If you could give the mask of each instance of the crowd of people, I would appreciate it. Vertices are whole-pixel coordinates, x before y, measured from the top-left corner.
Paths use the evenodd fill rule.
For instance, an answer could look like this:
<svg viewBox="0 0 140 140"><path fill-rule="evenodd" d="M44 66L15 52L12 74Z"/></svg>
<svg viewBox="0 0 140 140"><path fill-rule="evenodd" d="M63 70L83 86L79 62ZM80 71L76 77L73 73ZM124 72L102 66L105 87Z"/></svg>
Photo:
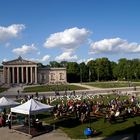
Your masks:
<svg viewBox="0 0 140 140"><path fill-rule="evenodd" d="M102 96L104 95L95 95L97 96L90 95L85 95L87 94L79 96L63 97L58 97L58 99L54 98L53 99L49 99L48 103L52 103L56 101L56 100L60 100L59 101L56 105L55 103L54 111L54 115L55 119L57 119L62 116L67 115L71 115L75 116L75 118L80 120L81 122L82 123L88 119L92 115L90 114L96 115L94 114L99 114L106 119L107 119L111 122L115 121L116 119L121 117L121 118L125 119L127 117L136 116L134 115L139 115L140 111L140 107L138 99L134 96L131 95L127 96L115 95L114 98L110 98L109 96L111 95Z"/></svg>
<svg viewBox="0 0 140 140"><path fill-rule="evenodd" d="M43 96L39 96L37 92L35 95L25 95L24 98L21 99L21 104L29 100L29 99L33 98L40 101L44 103L50 104L54 106L53 115L54 113L54 118L57 119L63 116L67 116L72 115L82 123L90 118L91 115L95 115L99 114L107 120L108 120L111 122L115 121L117 118L121 117L124 119L133 115L136 115L140 113L140 107L138 99L134 96L130 95L126 93L125 95L120 94L120 92L113 92L114 97L112 99L111 95L101 95L97 94L95 95L91 95L84 93L79 94L81 95L76 95L75 92L71 92L69 95L65 94L64 96L57 95L48 97Z"/></svg>
<svg viewBox="0 0 140 140"><path fill-rule="evenodd" d="M74 117L82 123L90 119L91 115L96 117L99 113L100 115L100 116L105 118L105 122L108 119L111 123L115 121L120 117L124 119L127 117L136 116L134 115L139 115L140 111L140 106L138 98L136 96L128 95L122 95L119 93L115 93L108 95L101 95L97 94L95 95L91 95L84 93L79 94L81 95L76 95L74 91L68 95L60 96L61 95L55 96L57 95L48 97L43 96L39 96L37 92L35 95L25 95L23 99L22 97L20 100L21 105L22 104L32 98L33 98L42 102L43 103L49 104L54 106L53 112L54 116L54 119L58 119L64 116L72 116ZM4 112L0 117L0 126L5 126L6 119L9 120L6 116Z"/></svg>

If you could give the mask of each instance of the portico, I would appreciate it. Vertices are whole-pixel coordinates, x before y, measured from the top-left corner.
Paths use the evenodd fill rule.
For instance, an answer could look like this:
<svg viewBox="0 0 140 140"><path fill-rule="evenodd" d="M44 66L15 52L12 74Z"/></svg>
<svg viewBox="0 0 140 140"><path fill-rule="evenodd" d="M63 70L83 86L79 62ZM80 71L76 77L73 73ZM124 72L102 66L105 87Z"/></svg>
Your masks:
<svg viewBox="0 0 140 140"><path fill-rule="evenodd" d="M31 61L23 60L22 57L18 57L20 58L11 61L3 62L3 68L4 72L3 70L4 78L4 83L13 84L18 84L23 83L27 84L29 83L36 84L37 82L37 63Z"/></svg>

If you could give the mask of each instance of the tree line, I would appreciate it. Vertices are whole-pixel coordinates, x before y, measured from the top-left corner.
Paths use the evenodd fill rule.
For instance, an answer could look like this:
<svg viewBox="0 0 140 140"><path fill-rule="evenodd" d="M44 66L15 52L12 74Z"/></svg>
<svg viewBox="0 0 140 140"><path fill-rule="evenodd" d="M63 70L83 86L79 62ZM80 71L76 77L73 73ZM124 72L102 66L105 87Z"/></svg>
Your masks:
<svg viewBox="0 0 140 140"><path fill-rule="evenodd" d="M83 61L79 64L76 62L70 62L64 61L60 62L60 63L56 61L52 61L46 66L44 66L41 64L40 63L41 67L66 67L67 73L67 81L70 82L84 82L103 81L119 80L136 81L140 80L140 59L135 59L129 60L125 58L121 58L118 62L111 61L107 58L103 57L105 58L98 58L94 60L90 60L86 65Z"/></svg>

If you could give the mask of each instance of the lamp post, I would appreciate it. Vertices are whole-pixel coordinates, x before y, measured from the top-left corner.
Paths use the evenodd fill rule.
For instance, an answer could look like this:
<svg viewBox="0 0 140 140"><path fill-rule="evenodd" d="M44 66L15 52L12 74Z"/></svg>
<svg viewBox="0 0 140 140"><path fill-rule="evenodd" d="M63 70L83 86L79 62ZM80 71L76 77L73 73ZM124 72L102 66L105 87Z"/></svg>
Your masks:
<svg viewBox="0 0 140 140"><path fill-rule="evenodd" d="M82 70L80 66L80 82L82 85Z"/></svg>
<svg viewBox="0 0 140 140"><path fill-rule="evenodd" d="M128 64L127 75L128 87L130 87L129 76L129 74L130 64Z"/></svg>
<svg viewBox="0 0 140 140"><path fill-rule="evenodd" d="M89 67L89 83L91 80L91 72Z"/></svg>
<svg viewBox="0 0 140 140"><path fill-rule="evenodd" d="M97 76L98 78L98 83L100 79L99 68L98 66Z"/></svg>

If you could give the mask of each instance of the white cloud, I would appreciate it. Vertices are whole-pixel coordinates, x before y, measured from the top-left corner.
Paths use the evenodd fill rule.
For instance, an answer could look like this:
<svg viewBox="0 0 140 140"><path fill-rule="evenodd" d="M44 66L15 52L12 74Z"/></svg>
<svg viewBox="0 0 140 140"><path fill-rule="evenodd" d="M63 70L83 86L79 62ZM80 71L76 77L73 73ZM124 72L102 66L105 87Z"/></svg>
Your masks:
<svg viewBox="0 0 140 140"><path fill-rule="evenodd" d="M42 59L40 59L41 62L45 62L49 60L50 59L50 55L45 55L45 57L44 55Z"/></svg>
<svg viewBox="0 0 140 140"><path fill-rule="evenodd" d="M46 39L46 42L44 43L44 47L49 48L61 48L66 50L69 49L74 49L83 44L87 41L88 41L88 37L90 33L90 31L86 30L88 29L82 28L80 29L76 27L68 29L67 29L62 32L55 33L50 35L50 37Z"/></svg>
<svg viewBox="0 0 140 140"><path fill-rule="evenodd" d="M71 51L66 51L68 52L64 52L60 55L55 58L56 61L68 61L77 60L78 59L77 55L73 55L73 52Z"/></svg>
<svg viewBox="0 0 140 140"><path fill-rule="evenodd" d="M93 58L89 58L87 59L80 59L76 62L79 63L85 62L86 65L89 61L93 60Z"/></svg>
<svg viewBox="0 0 140 140"><path fill-rule="evenodd" d="M9 59L5 58L1 61L4 62L9 61L7 60Z"/></svg>
<svg viewBox="0 0 140 140"><path fill-rule="evenodd" d="M25 29L25 25L21 24L13 24L7 27L0 26L0 42L4 42L9 40L10 39L18 37L19 33L24 29Z"/></svg>
<svg viewBox="0 0 140 140"><path fill-rule="evenodd" d="M29 53L33 53L37 51L37 49L34 44L30 44L32 45L24 45L20 48L16 48L12 50L12 52L18 55L24 55Z"/></svg>
<svg viewBox="0 0 140 140"><path fill-rule="evenodd" d="M130 43L126 40L119 38L114 38L112 39L106 39L99 41L91 43L91 49L89 53L93 54L98 53L120 53L118 52L123 53L140 53L140 44L134 42Z"/></svg>
<svg viewBox="0 0 140 140"><path fill-rule="evenodd" d="M25 59L30 60L38 63L42 62L45 63L50 59L50 55L46 55L41 58L27 58Z"/></svg>

